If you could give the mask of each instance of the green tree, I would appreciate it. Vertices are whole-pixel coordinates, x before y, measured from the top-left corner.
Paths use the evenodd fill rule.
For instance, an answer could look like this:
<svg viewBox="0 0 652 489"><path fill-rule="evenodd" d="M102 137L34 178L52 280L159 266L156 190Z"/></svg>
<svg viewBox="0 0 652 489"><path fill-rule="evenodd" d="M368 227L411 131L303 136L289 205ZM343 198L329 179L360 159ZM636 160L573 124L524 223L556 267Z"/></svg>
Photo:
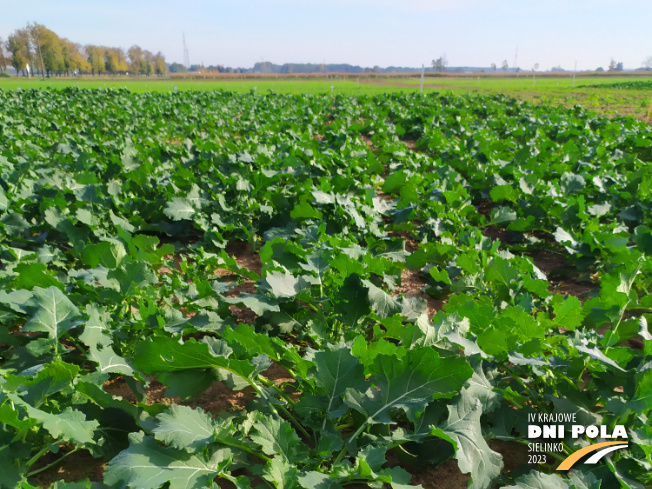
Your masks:
<svg viewBox="0 0 652 489"><path fill-rule="evenodd" d="M88 61L82 54L81 46L66 39L62 40L62 48L64 64L64 70L67 76L72 72L87 72L91 71L91 67Z"/></svg>
<svg viewBox="0 0 652 489"><path fill-rule="evenodd" d="M141 47L137 45L134 45L129 48L128 52L129 64L129 70L135 74L141 74L142 63L144 59L143 51Z"/></svg>
<svg viewBox="0 0 652 489"><path fill-rule="evenodd" d="M154 56L149 50L143 50L143 59L141 63L141 67L140 72L148 76L154 72Z"/></svg>
<svg viewBox="0 0 652 489"><path fill-rule="evenodd" d="M99 46L91 45L87 45L85 51L86 49L87 60L90 66L90 70L93 75L98 74L98 75L105 71L105 48Z"/></svg>
<svg viewBox="0 0 652 489"><path fill-rule="evenodd" d="M31 57L29 37L27 30L23 29L19 29L9 36L6 45L7 49L11 56L11 65L19 72L21 71L25 74L27 74L27 66L31 61Z"/></svg>
<svg viewBox="0 0 652 489"><path fill-rule="evenodd" d="M157 75L161 76L167 74L168 69L166 64L164 55L159 51L153 57L154 70Z"/></svg>
<svg viewBox="0 0 652 489"><path fill-rule="evenodd" d="M2 71L6 71L7 67L9 64L9 58L6 53L5 48L5 43L0 36L0 68Z"/></svg>
<svg viewBox="0 0 652 489"><path fill-rule="evenodd" d="M49 76L56 72L60 73L64 71L63 43L57 34L40 24L35 23L28 26L31 41L33 46L33 50L37 57L42 74Z"/></svg>
<svg viewBox="0 0 652 489"><path fill-rule="evenodd" d="M169 71L172 73L184 73L187 71L185 65L184 67L181 63L175 62L174 62L169 65Z"/></svg>
<svg viewBox="0 0 652 489"><path fill-rule="evenodd" d="M118 73L125 72L129 69L124 51L120 48L104 48L104 59L106 72L113 74Z"/></svg>

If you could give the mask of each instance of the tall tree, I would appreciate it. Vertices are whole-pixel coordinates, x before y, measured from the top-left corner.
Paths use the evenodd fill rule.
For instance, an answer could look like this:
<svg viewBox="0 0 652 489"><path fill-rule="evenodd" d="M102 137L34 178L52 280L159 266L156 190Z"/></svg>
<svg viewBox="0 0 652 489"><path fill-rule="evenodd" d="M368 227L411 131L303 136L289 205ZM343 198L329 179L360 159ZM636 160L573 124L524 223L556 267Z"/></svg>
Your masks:
<svg viewBox="0 0 652 489"><path fill-rule="evenodd" d="M17 72L21 71L27 75L27 65L31 63L31 56L29 34L26 29L19 29L9 36L6 45L11 57L11 64Z"/></svg>
<svg viewBox="0 0 652 489"><path fill-rule="evenodd" d="M0 38L0 70L4 70L9 63L19 72L27 73L28 65L31 72L39 71L48 76L55 74L67 74L78 72L91 72L92 74L132 72L136 74L150 75L154 73L162 75L169 71L164 56L160 51L155 54L134 44L126 53L123 48L88 45L84 47L67 39L61 38L53 31L38 23L28 24L24 29L18 29L3 42Z"/></svg>
<svg viewBox="0 0 652 489"><path fill-rule="evenodd" d="M125 54L122 48L104 48L104 56L105 66L106 72L113 74L122 72L126 72L128 70L128 66Z"/></svg>
<svg viewBox="0 0 652 489"><path fill-rule="evenodd" d="M88 45L85 49L88 61L92 75L104 73L105 69L105 48L98 46L92 45Z"/></svg>
<svg viewBox="0 0 652 489"><path fill-rule="evenodd" d="M144 59L143 55L143 51L141 47L137 45L134 45L129 48L128 52L129 62L129 70L135 74L141 74L142 63Z"/></svg>
<svg viewBox="0 0 652 489"><path fill-rule="evenodd" d="M31 41L33 46L33 50L37 57L42 74L49 76L56 72L64 72L63 43L57 34L40 24L35 23L28 26Z"/></svg>
<svg viewBox="0 0 652 489"><path fill-rule="evenodd" d="M159 51L154 55L153 60L155 73L160 76L167 74L168 67L167 66L164 55Z"/></svg>
<svg viewBox="0 0 652 489"><path fill-rule="evenodd" d="M6 53L5 48L5 44L2 38L0 36L0 69L5 72L9 63L9 58Z"/></svg>
<svg viewBox="0 0 652 489"><path fill-rule="evenodd" d="M81 46L66 39L64 39L62 48L64 64L64 70L67 76L68 74L76 72L86 72L91 71L91 66L87 59L83 55Z"/></svg>
<svg viewBox="0 0 652 489"><path fill-rule="evenodd" d="M154 56L149 50L143 50L143 59L141 63L141 68L140 73L149 76L154 72Z"/></svg>

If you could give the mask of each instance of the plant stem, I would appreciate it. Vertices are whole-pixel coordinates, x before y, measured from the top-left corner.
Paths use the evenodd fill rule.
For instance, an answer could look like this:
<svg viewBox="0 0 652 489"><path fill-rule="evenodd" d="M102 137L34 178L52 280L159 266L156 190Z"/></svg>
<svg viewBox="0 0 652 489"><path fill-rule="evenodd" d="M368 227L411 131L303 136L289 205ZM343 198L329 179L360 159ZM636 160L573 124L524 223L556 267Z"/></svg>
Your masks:
<svg viewBox="0 0 652 489"><path fill-rule="evenodd" d="M278 409L279 407L289 419L290 421L306 438L311 439L311 436L307 433L303 427L285 407L281 405L278 405ZM255 382L249 379L246 379L250 385L254 388L258 395L262 397L262 393L261 389L257 386ZM270 404L270 408L274 411L277 416L281 417L275 405ZM265 384L265 380L262 376L258 375L258 379L261 383Z"/></svg>
<svg viewBox="0 0 652 489"><path fill-rule="evenodd" d="M286 401L292 406L295 406L295 401L290 398L288 394L278 387L278 386L268 379L262 376L259 376L259 380L265 385L272 388Z"/></svg>
<svg viewBox="0 0 652 489"><path fill-rule="evenodd" d="M623 307L621 310L621 313L618 321L616 325L612 330L609 343L611 343L611 340L617 332L618 329L621 323L627 306L631 301L627 301L627 302ZM612 345L608 345L605 349L604 353L606 356L608 352Z"/></svg>
<svg viewBox="0 0 652 489"><path fill-rule="evenodd" d="M36 454L31 458L29 460L26 464L28 468L32 466L39 458L49 451L49 447L44 447Z"/></svg>
<svg viewBox="0 0 652 489"><path fill-rule="evenodd" d="M62 461L67 457L80 450L80 449L81 448L77 447L76 448L69 452L65 454L55 461L39 469L32 471L27 474L27 478L37 474L42 472L58 464ZM32 458L28 464L33 460Z"/></svg>
<svg viewBox="0 0 652 489"><path fill-rule="evenodd" d="M308 439L312 439L312 438L303 427L285 407L280 405L278 406L285 414L300 432Z"/></svg>
<svg viewBox="0 0 652 489"><path fill-rule="evenodd" d="M234 448L240 449L256 457L257 457L266 462L268 462L272 459L261 453L256 452L245 445L235 441L231 441L227 442L222 439L218 439L219 442L227 446L230 446Z"/></svg>

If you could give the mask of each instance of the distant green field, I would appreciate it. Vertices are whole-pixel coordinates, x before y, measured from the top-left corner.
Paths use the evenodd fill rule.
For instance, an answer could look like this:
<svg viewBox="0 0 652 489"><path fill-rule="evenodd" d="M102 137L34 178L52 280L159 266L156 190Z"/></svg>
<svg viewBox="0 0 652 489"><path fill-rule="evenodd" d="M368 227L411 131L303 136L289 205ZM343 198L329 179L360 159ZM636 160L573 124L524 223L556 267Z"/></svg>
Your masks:
<svg viewBox="0 0 652 489"><path fill-rule="evenodd" d="M498 76L439 77L425 78L424 85L425 89L433 85L450 87L452 89L461 89L485 91L499 91L504 93L539 92L579 90L604 86L605 89L618 88L639 88L638 85L652 82L652 77L615 77L611 76L597 77L577 77L574 81L571 74L557 77L531 75L531 73L524 73L517 76L506 77ZM420 77L401 79L385 79L385 84L393 82L412 85L418 87L420 83Z"/></svg>
<svg viewBox="0 0 652 489"><path fill-rule="evenodd" d="M211 80L153 79L49 79L45 80L39 79L13 78L9 79L0 79L0 89L11 90L33 88L59 89L72 86L83 88L126 88L134 93L153 92L170 92L176 89L181 91L196 90L201 91L222 90L238 92L248 92L255 89L262 92L270 90L279 93L312 93L317 94L331 92L331 85L334 93L343 93L349 95L356 95L373 94L411 90L406 88L371 85L350 80L320 79L298 80L290 80L286 79L272 80L249 79L243 80Z"/></svg>
<svg viewBox="0 0 652 489"><path fill-rule="evenodd" d="M0 79L0 89L12 90L22 88L62 88L72 86L83 88L126 88L133 92L164 92L176 90L197 90L204 91L224 89L228 91L247 92L255 88L262 91L271 90L281 93L327 93L331 90L349 94L375 93L419 89L420 81L419 75L411 78L369 78L362 76L357 80L327 79L277 79L273 80L253 79L225 79L209 80L161 79L154 78L146 79L109 79L105 78L61 79L20 78ZM448 87L453 90L457 89L501 92L506 93L564 91L572 88L579 90L597 85L606 85L637 81L649 81L651 77L578 77L574 82L571 75L563 77L534 77L530 74L522 74L516 77L477 76L469 77L447 77L425 78L424 89Z"/></svg>

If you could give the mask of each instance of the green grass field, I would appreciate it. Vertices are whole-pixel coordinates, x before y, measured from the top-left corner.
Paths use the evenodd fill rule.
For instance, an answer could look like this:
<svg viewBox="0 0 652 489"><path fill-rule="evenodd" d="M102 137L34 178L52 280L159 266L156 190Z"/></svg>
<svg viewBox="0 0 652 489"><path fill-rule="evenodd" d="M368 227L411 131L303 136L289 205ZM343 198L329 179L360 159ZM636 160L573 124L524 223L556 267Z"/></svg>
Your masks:
<svg viewBox="0 0 652 489"><path fill-rule="evenodd" d="M516 77L493 76L425 78L424 90L489 93L501 93L540 105L562 106L569 107L579 104L601 115L613 116L631 116L640 120L645 120L650 101L650 93L644 90L634 90L589 88L588 85L601 84L610 84L622 81L649 80L649 77L620 77L606 76L577 77L574 82L571 75L560 77L541 76L537 77L523 73ZM272 92L298 94L309 93L316 94L329 93L351 95L372 95L390 92L419 91L420 79L418 75L412 78L372 78L364 76L358 78L346 79L329 78L325 79L216 79L206 80L158 78L141 79L125 78L42 79L38 78L27 79L23 78L0 79L0 89L9 90L33 88L58 89L73 86L84 88L125 88L135 93L197 90L201 91L222 90L237 92L248 92L255 89L260 93Z"/></svg>
<svg viewBox="0 0 652 489"><path fill-rule="evenodd" d="M317 94L331 92L331 85L334 93L343 93L349 95L358 95L384 93L392 91L404 91L413 89L397 87L380 86L365 84L363 79L360 84L353 80L321 79L298 80L284 79L272 80L250 79L227 80L223 79L217 80L152 79L107 79L103 78L93 79L37 79L13 78L11 79L0 79L0 89L11 90L33 88L59 89L72 86L83 88L126 88L134 93L153 92L170 92L176 89L181 91L196 90L200 91L223 90L237 92L248 92L254 89L263 92L270 90L279 93L312 93Z"/></svg>

